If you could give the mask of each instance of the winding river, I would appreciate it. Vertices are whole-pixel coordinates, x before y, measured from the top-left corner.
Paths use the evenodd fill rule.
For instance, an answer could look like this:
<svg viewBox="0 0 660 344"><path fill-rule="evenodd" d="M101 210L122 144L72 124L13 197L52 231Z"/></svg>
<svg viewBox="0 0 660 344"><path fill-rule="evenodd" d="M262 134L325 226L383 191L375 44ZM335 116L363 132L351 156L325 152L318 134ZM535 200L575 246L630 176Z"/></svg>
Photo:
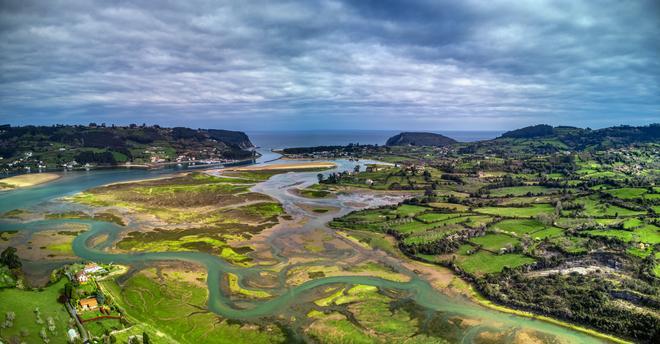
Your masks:
<svg viewBox="0 0 660 344"><path fill-rule="evenodd" d="M235 319L254 319L272 316L288 308L317 287L334 284L361 284L402 291L416 302L429 310L438 311L449 316L478 319L479 324L462 333L459 340L464 343L471 343L475 334L481 331L503 331L507 329L527 329L554 335L562 342L575 343L601 343L602 340L574 330L542 321L503 313L483 307L462 297L445 295L432 287L428 282L400 264L395 265L398 271L411 277L409 282L397 282L369 276L339 276L314 279L293 287L284 283L289 267L279 271L279 287L270 290L277 296L265 301L253 301L248 307L235 305L219 286L224 273L235 273L241 281L268 269L260 266L246 268L232 265L213 255L195 252L166 252L118 254L102 250L117 238L117 234L128 229L110 223L87 220L42 220L25 223L2 220L0 228L24 230L36 232L59 224L82 223L89 225L89 230L77 236L73 242L73 250L78 257L101 262L111 262L131 265L159 261L185 261L204 266L208 272L209 309L224 317ZM264 242L270 246L271 253L280 263L286 264L288 257L282 253L281 245L288 235L319 229L336 236L336 234L324 225L333 217L342 215L367 204L373 206L397 202L392 196L376 196L367 194L341 195L332 199L305 199L291 192L292 188L302 188L316 182L316 172L296 172L277 175L254 186L252 191L267 194L281 202L289 214L304 224L288 228L284 227L269 233ZM172 170L147 171L143 170L105 170L105 171L71 172L56 181L36 187L0 193L0 212L20 208L38 210L67 210L77 206L57 199L94 187L114 182L143 179L172 173ZM325 257L327 265L342 257L357 255L384 260L391 264L397 260L381 251L377 253L354 244L354 250L328 252ZM309 214L301 205L312 207L325 206L340 209L329 214ZM88 246L90 239L108 233L108 239L95 247ZM337 160L338 170L352 169L356 162Z"/></svg>

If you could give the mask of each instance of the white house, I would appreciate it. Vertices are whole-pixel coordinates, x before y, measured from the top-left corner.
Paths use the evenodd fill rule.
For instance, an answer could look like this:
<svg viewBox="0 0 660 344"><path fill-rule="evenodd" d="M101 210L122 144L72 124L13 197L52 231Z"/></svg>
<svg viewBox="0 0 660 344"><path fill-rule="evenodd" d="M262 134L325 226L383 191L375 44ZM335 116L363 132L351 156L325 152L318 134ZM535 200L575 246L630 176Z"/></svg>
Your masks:
<svg viewBox="0 0 660 344"><path fill-rule="evenodd" d="M89 280L89 276L86 274L84 270L79 272L78 272L75 277L78 283L82 284L87 282Z"/></svg>
<svg viewBox="0 0 660 344"><path fill-rule="evenodd" d="M85 274L91 274L104 270L103 268L98 265L94 263L88 263L90 264L86 264L83 270Z"/></svg>

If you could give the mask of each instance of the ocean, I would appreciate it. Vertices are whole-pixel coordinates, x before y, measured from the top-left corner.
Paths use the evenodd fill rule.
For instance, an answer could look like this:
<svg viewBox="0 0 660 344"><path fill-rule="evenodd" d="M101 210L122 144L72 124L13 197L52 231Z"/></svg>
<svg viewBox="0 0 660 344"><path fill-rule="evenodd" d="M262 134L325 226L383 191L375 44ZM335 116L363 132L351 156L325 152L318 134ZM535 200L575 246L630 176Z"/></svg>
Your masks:
<svg viewBox="0 0 660 344"><path fill-rule="evenodd" d="M275 149L295 147L305 147L325 145L346 145L351 143L384 145L388 138L393 136L401 132L396 130L308 130L304 131L247 131L246 133L254 145L263 149ZM432 132L447 136L461 142L467 142L491 139L497 137L503 133L502 131L434 131Z"/></svg>

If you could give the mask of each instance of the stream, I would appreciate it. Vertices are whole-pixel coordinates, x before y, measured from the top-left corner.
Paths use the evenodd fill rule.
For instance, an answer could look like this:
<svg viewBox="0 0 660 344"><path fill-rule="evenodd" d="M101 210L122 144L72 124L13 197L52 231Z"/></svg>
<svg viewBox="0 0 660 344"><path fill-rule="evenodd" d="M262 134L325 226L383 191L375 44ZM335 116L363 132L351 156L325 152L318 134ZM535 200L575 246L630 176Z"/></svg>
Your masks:
<svg viewBox="0 0 660 344"><path fill-rule="evenodd" d="M215 255L196 252L111 253L103 249L110 246L120 232L136 228L122 227L111 223L88 220L73 220L53 219L34 221L27 223L5 220L0 220L0 229L12 229L35 232L68 223L88 224L91 229L78 235L73 242L73 252L81 258L98 262L130 265L161 261L184 261L204 266L208 273L207 281L209 293L208 308L220 316L233 319L256 319L280 314L310 293L313 289L323 286L341 284L361 284L402 291L420 306L455 317L478 319L480 323L463 332L461 342L470 343L477 333L490 330L501 331L508 329L528 329L554 335L562 342L577 343L602 343L603 341L584 333L543 321L507 314L486 308L462 297L447 295L433 288L428 282L400 264L397 259L379 251L370 250L353 243L354 249L324 252L322 259L312 264L331 264L335 261L351 257L359 259L375 259L395 267L397 271L412 277L409 282L396 282L376 277L364 276L339 276L319 278L294 286L285 285L286 274L291 265L278 272L279 287L267 290L275 295L272 299L251 301L247 307L243 302L239 308L222 290L220 284L224 273L234 273L242 281L269 269L263 266L241 267L230 264ZM263 243L269 247L271 255L281 264L287 264L289 257L282 250L288 236L320 229L332 237L338 235L325 225L333 218L367 206L372 207L399 202L401 197L363 193L347 194L325 199L308 199L291 192L291 188L303 188L317 182L317 172L291 172L273 176L269 180L255 185L252 191L266 194L278 200L295 221L286 221L302 225L281 225L263 237ZM167 169L155 171L114 169L97 171L70 172L54 182L30 188L0 193L0 213L17 208L39 211L65 211L79 206L58 199L94 187L114 182L136 180L161 176L175 172ZM357 162L345 160L336 160L336 171L352 170ZM332 207L339 210L326 214L308 213L308 207ZM95 247L87 246L91 239L105 234L109 237ZM368 161L363 160L359 163L364 166Z"/></svg>

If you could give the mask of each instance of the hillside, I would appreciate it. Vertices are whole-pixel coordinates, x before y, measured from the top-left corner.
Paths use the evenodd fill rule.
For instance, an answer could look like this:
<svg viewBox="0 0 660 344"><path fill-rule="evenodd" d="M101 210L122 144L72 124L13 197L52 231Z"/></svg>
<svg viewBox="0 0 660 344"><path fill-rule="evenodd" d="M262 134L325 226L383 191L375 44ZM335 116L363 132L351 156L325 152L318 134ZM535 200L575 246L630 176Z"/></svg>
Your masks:
<svg viewBox="0 0 660 344"><path fill-rule="evenodd" d="M12 127L8 125L0 126L0 169L4 171L12 171L41 168L52 169L64 166L71 167L81 166L87 164L94 166L109 166L128 163L137 164L148 164L174 162L198 161L203 159L220 160L232 160L249 158L252 154L248 149L253 146L246 134L242 132L210 129L193 129L181 127L165 128L158 126L142 126L132 125L124 127L115 126L109 127L92 124L88 126L34 126Z"/></svg>
<svg viewBox="0 0 660 344"><path fill-rule="evenodd" d="M446 146L457 142L456 140L439 134L424 132L403 132L388 139L386 143L387 146L403 146L407 145L418 146L438 146L436 147Z"/></svg>
<svg viewBox="0 0 660 344"><path fill-rule="evenodd" d="M460 147L461 153L501 154L505 155L520 154L545 154L563 151L585 151L604 150L612 148L619 148L631 145L642 144L660 144L660 124L653 124L646 126L619 126L593 130L566 126L553 127L549 125L542 124L518 129L506 132L496 139L465 144Z"/></svg>
<svg viewBox="0 0 660 344"><path fill-rule="evenodd" d="M578 150L587 148L591 146L599 146L599 148L606 148L612 146L617 146L637 143L656 142L660 142L660 124L652 124L648 126L624 126L612 127L594 130L574 127L562 126L553 127L548 125L539 125L522 128L504 133L500 138L555 138L570 147Z"/></svg>

